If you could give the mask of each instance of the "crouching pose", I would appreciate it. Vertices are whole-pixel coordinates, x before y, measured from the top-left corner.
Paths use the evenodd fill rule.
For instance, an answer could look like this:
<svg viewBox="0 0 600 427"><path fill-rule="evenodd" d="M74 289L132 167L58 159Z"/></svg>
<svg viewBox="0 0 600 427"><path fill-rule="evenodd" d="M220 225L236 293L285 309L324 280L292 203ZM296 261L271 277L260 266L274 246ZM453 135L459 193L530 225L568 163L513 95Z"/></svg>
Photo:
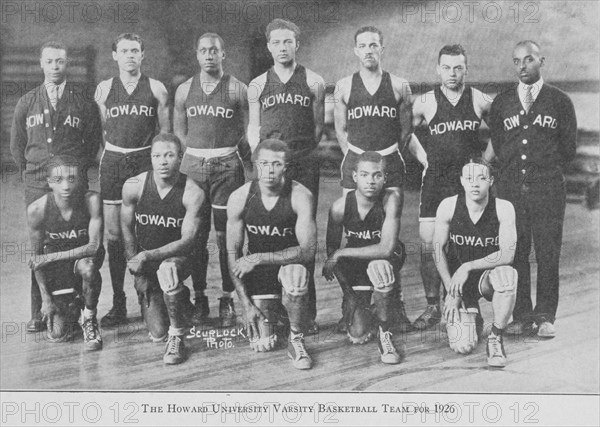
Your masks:
<svg viewBox="0 0 600 427"><path fill-rule="evenodd" d="M400 228L401 206L400 197L397 192L384 188L385 180L385 159L378 152L366 151L359 156L353 175L357 187L333 203L330 211L327 232L327 246L328 258L323 269L323 274L328 281L337 278L344 293L343 307L345 327L351 342L360 344L368 342L376 332L378 336L378 344L382 363L396 364L401 362L401 356L394 346L390 329L393 320L394 294L399 291L400 283L399 273L405 258L404 245L396 239ZM347 243L344 248L340 248L343 230ZM370 308L371 296L374 301L374 316Z"/></svg>
<svg viewBox="0 0 600 427"><path fill-rule="evenodd" d="M267 139L259 144L253 154L257 172L257 179L244 185L232 193L228 201L227 244L230 273L242 305L251 347L256 351L272 351L286 334L276 327L278 323L285 323L287 310L290 332L288 347L288 355L297 369L310 369L313 361L304 346L304 334L311 320L308 290L309 271L306 267L314 262L316 241L316 225L312 214L313 200L311 192L301 184L285 177L288 155L287 146L281 140ZM247 253L243 255L245 232L248 237Z"/></svg>
<svg viewBox="0 0 600 427"><path fill-rule="evenodd" d="M516 299L517 272L510 266L514 257L516 242L515 212L512 203L490 195L489 191L493 181L488 164L481 160L471 160L462 168L461 183L465 191L443 200L437 210L434 234L435 262L443 283L448 293L444 309L450 346L456 353L469 354L476 346L481 332L477 330L478 300L482 297L492 302L494 317L487 343L487 353L488 365L495 367L505 367L506 356L503 344L503 331L509 321Z"/></svg>
<svg viewBox="0 0 600 427"><path fill-rule="evenodd" d="M92 351L102 349L102 341L96 317L96 309L102 281L99 272L105 253L102 244L103 231L102 204L99 194L92 191L85 191L84 179L80 173L83 164L77 159L67 156L56 156L48 161L47 178L51 191L28 206L27 213L34 255L29 261L30 268L34 271L42 296L42 314L47 326L47 334L49 342L62 342L70 339L83 308L82 325L85 350Z"/></svg>
<svg viewBox="0 0 600 427"><path fill-rule="evenodd" d="M184 329L193 310L188 289L182 283L191 273L190 253L200 226L200 208L204 199L204 193L196 183L179 172L182 154L180 140L173 134L159 134L153 139L151 149L152 171L142 173L124 184L121 219L129 271L136 277L134 281L143 317L152 340L156 342L167 342L163 359L165 364L180 364L187 358L183 342Z"/></svg>

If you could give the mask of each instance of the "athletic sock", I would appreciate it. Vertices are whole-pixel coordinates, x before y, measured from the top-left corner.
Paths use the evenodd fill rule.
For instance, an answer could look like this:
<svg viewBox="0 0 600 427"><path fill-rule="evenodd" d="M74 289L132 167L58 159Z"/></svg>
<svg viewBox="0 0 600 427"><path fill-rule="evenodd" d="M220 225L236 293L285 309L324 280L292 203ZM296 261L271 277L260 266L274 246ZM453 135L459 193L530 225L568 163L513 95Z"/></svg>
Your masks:
<svg viewBox="0 0 600 427"><path fill-rule="evenodd" d="M498 336L502 336L503 332L503 329L498 328L494 322L492 325L492 327L491 331L494 335Z"/></svg>
<svg viewBox="0 0 600 427"><path fill-rule="evenodd" d="M83 311L83 318L84 320L89 319L96 316L97 309L90 309L86 307L85 307Z"/></svg>
<svg viewBox="0 0 600 427"><path fill-rule="evenodd" d="M222 293L222 298L232 298L232 292L228 292L224 291Z"/></svg>
<svg viewBox="0 0 600 427"><path fill-rule="evenodd" d="M122 241L108 240L108 252L109 268L114 297L121 298L125 296L123 289L123 285L126 267L126 261L124 251L124 247Z"/></svg>
<svg viewBox="0 0 600 427"><path fill-rule="evenodd" d="M429 305L439 305L440 300L439 296L437 297L426 297L427 303Z"/></svg>

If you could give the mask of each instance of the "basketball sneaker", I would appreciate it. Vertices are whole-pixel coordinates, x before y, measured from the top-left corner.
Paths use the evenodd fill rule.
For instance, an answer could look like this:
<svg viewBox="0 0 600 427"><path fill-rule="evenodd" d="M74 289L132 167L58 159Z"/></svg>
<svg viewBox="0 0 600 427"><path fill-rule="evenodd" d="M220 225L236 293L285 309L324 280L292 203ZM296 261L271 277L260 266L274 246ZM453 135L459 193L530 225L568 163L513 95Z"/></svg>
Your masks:
<svg viewBox="0 0 600 427"><path fill-rule="evenodd" d="M86 351L96 351L102 349L102 340L98 326L97 318L94 316L83 320L82 326L84 341L84 347Z"/></svg>
<svg viewBox="0 0 600 427"><path fill-rule="evenodd" d="M487 344L487 362L489 366L494 367L499 367L501 368L506 366L506 355L503 344L503 339L501 335L495 335L494 333L490 333L488 337Z"/></svg>
<svg viewBox="0 0 600 427"><path fill-rule="evenodd" d="M102 327L114 327L127 322L127 316L126 299L124 296L122 297L113 296L113 306L105 316L101 319L101 323Z"/></svg>
<svg viewBox="0 0 600 427"><path fill-rule="evenodd" d="M379 327L379 338L377 341L378 347L381 357L381 361L386 364L397 364L401 362L401 357L394 345L392 339L392 333L389 331L384 331L380 325Z"/></svg>
<svg viewBox="0 0 600 427"><path fill-rule="evenodd" d="M181 336L175 335L169 335L165 348L165 353L163 357L163 361L165 364L172 365L179 364L185 361L185 348L183 340Z"/></svg>
<svg viewBox="0 0 600 427"><path fill-rule="evenodd" d="M290 338L288 346L288 357L292 360L293 366L297 369L302 370L311 369L313 362L311 357L308 353L305 347L304 341L304 337L302 333L295 333L294 331L290 331Z"/></svg>
<svg viewBox="0 0 600 427"><path fill-rule="evenodd" d="M236 322L236 315L235 311L233 298L227 297L221 297L219 306L219 316L220 322L222 327L230 327L235 326Z"/></svg>
<svg viewBox="0 0 600 427"><path fill-rule="evenodd" d="M432 327L439 323L441 319L441 313L439 305L427 305L425 310L413 323L413 327L419 330L424 330Z"/></svg>

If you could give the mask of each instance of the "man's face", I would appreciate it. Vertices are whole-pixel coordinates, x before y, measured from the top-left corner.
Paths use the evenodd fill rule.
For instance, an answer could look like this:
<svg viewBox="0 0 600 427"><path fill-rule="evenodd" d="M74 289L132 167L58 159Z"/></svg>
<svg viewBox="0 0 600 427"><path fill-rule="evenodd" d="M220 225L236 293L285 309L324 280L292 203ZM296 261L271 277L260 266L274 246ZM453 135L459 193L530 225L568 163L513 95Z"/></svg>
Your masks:
<svg viewBox="0 0 600 427"><path fill-rule="evenodd" d="M225 53L218 39L209 37L205 37L198 42L197 53L197 59L200 66L203 71L209 74L219 74L222 70L222 63L225 57Z"/></svg>
<svg viewBox="0 0 600 427"><path fill-rule="evenodd" d="M440 58L437 68L437 72L441 79L443 85L447 88L453 90L459 90L464 84L464 79L467 73L466 61L464 55L448 55L444 54Z"/></svg>
<svg viewBox="0 0 600 427"><path fill-rule="evenodd" d="M45 80L57 84L59 84L63 82L66 76L67 58L65 49L45 48L42 52L40 60L41 67L44 73Z"/></svg>
<svg viewBox="0 0 600 427"><path fill-rule="evenodd" d="M133 72L140 69L144 55L139 42L133 40L121 39L116 46L117 51L112 53L113 58L118 64L120 71L129 72Z"/></svg>
<svg viewBox="0 0 600 427"><path fill-rule="evenodd" d="M367 198L372 198L378 196L383 189L386 179L382 162L360 161L357 165L356 169L353 173L353 178L356 184L356 190L362 195Z"/></svg>
<svg viewBox="0 0 600 427"><path fill-rule="evenodd" d="M526 44L524 45L520 45L515 48L513 52L513 61L519 80L525 84L529 85L538 81L541 76L541 67L543 67L545 61L544 57L540 55L539 51L535 45Z"/></svg>
<svg viewBox="0 0 600 427"><path fill-rule="evenodd" d="M78 190L81 183L81 179L79 175L79 168L75 166L56 165L58 166L53 167L47 180L50 187L55 197L60 199L67 200L71 198Z"/></svg>
<svg viewBox="0 0 600 427"><path fill-rule="evenodd" d="M151 150L151 158L153 169L156 175L164 179L168 179L176 175L179 170L181 159L181 154L178 147L175 143L164 141L159 141L154 143Z"/></svg>
<svg viewBox="0 0 600 427"><path fill-rule="evenodd" d="M299 46L298 42L297 42L293 31L286 29L278 29L271 31L269 40L267 44L268 49L272 56L275 62L284 65L286 65L295 61L296 52Z"/></svg>
<svg viewBox="0 0 600 427"><path fill-rule="evenodd" d="M282 183L286 168L285 153L277 151L273 151L268 149L261 149L256 160L257 172L257 177L261 183L268 187L276 187Z"/></svg>
<svg viewBox="0 0 600 427"><path fill-rule="evenodd" d="M462 170L461 183L464 189L467 198L474 201L481 201L488 197L489 189L493 182L493 177L490 176L490 172L488 167L484 165L473 163L469 163L464 166Z"/></svg>
<svg viewBox="0 0 600 427"><path fill-rule="evenodd" d="M381 58L384 48L381 43L379 35L376 33L370 32L366 32L358 35L356 40L356 44L354 50L355 55L358 57L363 67L369 70L375 70L380 66Z"/></svg>

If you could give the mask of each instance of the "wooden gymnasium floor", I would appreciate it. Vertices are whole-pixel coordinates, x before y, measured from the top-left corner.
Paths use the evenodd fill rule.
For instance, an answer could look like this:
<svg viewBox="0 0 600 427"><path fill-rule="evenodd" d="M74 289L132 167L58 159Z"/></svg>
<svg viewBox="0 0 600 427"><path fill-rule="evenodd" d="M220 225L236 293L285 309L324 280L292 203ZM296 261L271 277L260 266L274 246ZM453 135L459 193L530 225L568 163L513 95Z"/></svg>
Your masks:
<svg viewBox="0 0 600 427"><path fill-rule="evenodd" d="M165 366L162 362L163 346L148 341L130 275L126 280L130 321L126 327L103 331L104 350L94 353L83 352L81 336L71 343L48 344L41 334L25 334L22 328L29 317L29 273L24 256L10 254L15 245L25 245L27 238L21 188L15 180L9 180L1 185L2 218L1 309L2 332L1 351L1 389L76 389L99 390L135 389L208 390L295 390L414 391L576 393L599 393L599 302L598 237L599 211L587 211L579 199L571 197L567 206L561 268L561 296L557 321L558 337L543 342L535 338L508 337L505 344L509 359L509 365L503 370L488 369L485 358L485 346L480 344L474 353L465 357L454 354L448 347L445 334L435 331L394 336L395 343L404 353L404 360L400 365L388 366L381 364L375 343L352 347L345 337L332 331L340 316L341 292L337 283L328 283L319 275L324 251L319 253L317 284L320 334L306 338L307 346L316 363L311 371L298 371L292 368L284 350L266 354L255 354L244 341L236 341L231 349L209 349L201 338L185 340L191 353L188 362L178 366ZM419 197L417 192L407 192L402 227L402 237L409 250L407 262L402 272L402 284L408 315L413 320L425 306L419 270L417 212ZM318 216L319 246L323 248L328 206L341 193L337 178L323 177ZM220 282L216 256L211 256L208 293L212 316L216 315ZM104 281L99 307L99 318L110 309L112 294L106 261L101 271ZM483 303L484 318L490 319L490 305Z"/></svg>

